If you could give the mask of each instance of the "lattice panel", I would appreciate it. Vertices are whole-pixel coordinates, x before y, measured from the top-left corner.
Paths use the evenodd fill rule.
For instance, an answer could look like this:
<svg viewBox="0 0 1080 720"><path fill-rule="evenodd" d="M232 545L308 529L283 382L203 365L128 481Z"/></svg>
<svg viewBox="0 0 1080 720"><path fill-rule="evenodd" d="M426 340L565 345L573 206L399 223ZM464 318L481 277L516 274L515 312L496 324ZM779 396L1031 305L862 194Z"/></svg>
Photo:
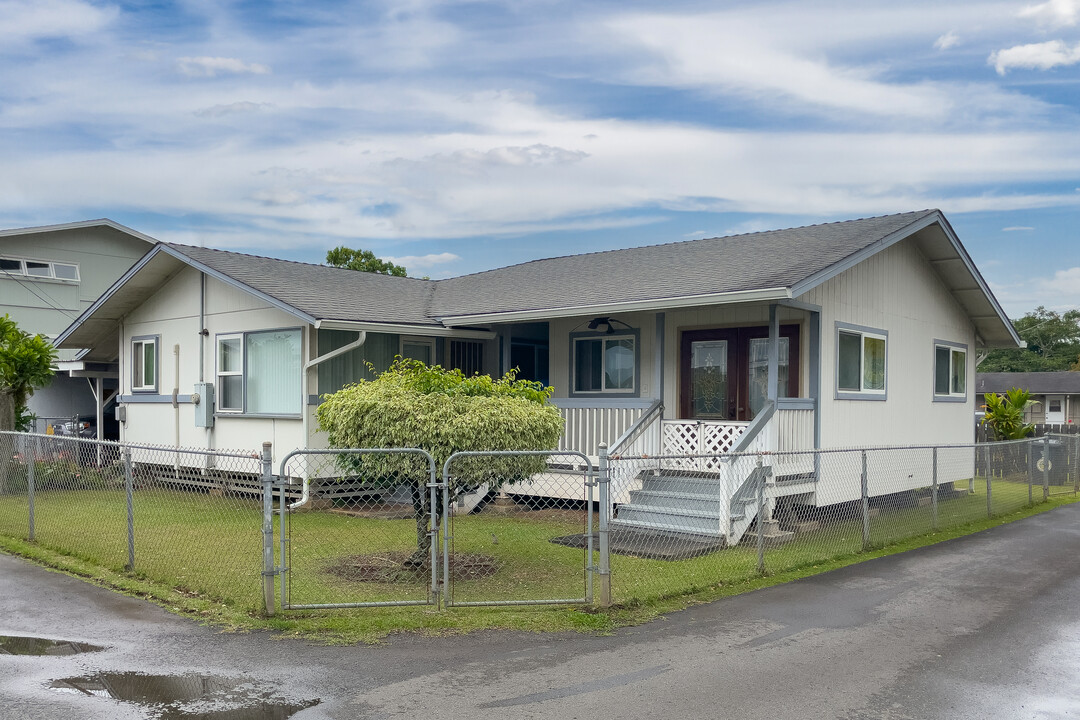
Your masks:
<svg viewBox="0 0 1080 720"><path fill-rule="evenodd" d="M675 458L668 461L669 467L703 471L712 469L719 461L718 457L728 452L746 429L746 424L706 422L665 421L663 427L663 435L664 445L662 454L666 456L679 455L706 455L711 457L688 457L684 459Z"/></svg>

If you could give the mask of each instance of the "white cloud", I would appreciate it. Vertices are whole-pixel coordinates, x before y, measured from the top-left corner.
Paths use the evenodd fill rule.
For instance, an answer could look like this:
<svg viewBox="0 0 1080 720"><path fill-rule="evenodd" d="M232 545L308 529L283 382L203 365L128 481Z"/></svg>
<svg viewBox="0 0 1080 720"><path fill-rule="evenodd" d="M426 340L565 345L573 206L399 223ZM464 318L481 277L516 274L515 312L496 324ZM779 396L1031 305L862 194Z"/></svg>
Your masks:
<svg viewBox="0 0 1080 720"><path fill-rule="evenodd" d="M401 256L399 257L386 257L385 259L395 264L401 265L407 268L411 272L414 270L422 270L431 268L460 260L461 256L448 252L443 252L434 254Z"/></svg>
<svg viewBox="0 0 1080 720"><path fill-rule="evenodd" d="M1047 0L1046 2L1026 6L1018 12L1019 17L1032 18L1042 24L1054 27L1074 26L1080 18L1080 0Z"/></svg>
<svg viewBox="0 0 1080 720"><path fill-rule="evenodd" d="M1002 228L1003 233L1004 232L1033 231L1035 227L1027 226L1010 226Z"/></svg>
<svg viewBox="0 0 1080 720"><path fill-rule="evenodd" d="M994 66L999 75L1004 75L1009 69L1016 68L1048 70L1054 67L1072 65L1080 62L1080 43L1070 48L1062 40L1053 40L1048 42L1020 45L994 52L988 57L988 63Z"/></svg>
<svg viewBox="0 0 1080 720"><path fill-rule="evenodd" d="M1010 316L1016 317L1041 305L1058 312L1071 309L1080 309L1080 267L1074 267L1057 271L1050 277L1033 277L1001 283L991 283L995 294L1003 304Z"/></svg>
<svg viewBox="0 0 1080 720"><path fill-rule="evenodd" d="M204 108L194 111L194 116L216 118L234 114L256 112L273 107L268 103L258 103L247 101L240 101L227 104L219 104Z"/></svg>
<svg viewBox="0 0 1080 720"><path fill-rule="evenodd" d="M271 72L268 66L256 63L247 63L235 58L199 56L201 57L182 57L177 59L177 68L181 73L190 77L214 77L220 74L267 74Z"/></svg>
<svg viewBox="0 0 1080 720"><path fill-rule="evenodd" d="M961 38L953 31L948 31L948 32L938 37L934 43L933 47L938 50L947 50L959 44Z"/></svg>
<svg viewBox="0 0 1080 720"><path fill-rule="evenodd" d="M89 36L100 31L119 16L119 11L115 6L107 5L100 6L77 0L0 0L0 37L6 42L16 42L44 38L77 37Z"/></svg>

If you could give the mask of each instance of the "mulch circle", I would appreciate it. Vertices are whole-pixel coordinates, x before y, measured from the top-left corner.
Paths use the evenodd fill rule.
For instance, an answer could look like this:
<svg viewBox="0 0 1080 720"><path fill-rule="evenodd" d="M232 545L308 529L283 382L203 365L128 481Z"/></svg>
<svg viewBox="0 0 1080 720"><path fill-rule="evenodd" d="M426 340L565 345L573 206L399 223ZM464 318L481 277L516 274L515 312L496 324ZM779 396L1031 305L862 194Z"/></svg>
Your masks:
<svg viewBox="0 0 1080 720"><path fill-rule="evenodd" d="M407 566L403 564L413 555L409 551L343 556L326 569L329 573L343 579L356 582L400 583L430 582L431 568L429 562L419 566ZM494 557L480 554L458 554L450 556L450 573L453 580L474 580L492 576L498 571L498 564Z"/></svg>

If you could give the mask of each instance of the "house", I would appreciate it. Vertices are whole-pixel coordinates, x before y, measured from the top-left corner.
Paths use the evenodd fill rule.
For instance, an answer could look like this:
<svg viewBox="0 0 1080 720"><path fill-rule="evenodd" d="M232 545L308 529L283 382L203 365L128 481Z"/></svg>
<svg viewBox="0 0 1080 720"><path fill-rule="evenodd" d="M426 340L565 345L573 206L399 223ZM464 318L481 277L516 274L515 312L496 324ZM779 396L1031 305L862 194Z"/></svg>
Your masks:
<svg viewBox="0 0 1080 720"><path fill-rule="evenodd" d="M664 469L700 475L730 474L730 502L720 514L701 521L733 542L753 517L732 507L745 500L750 469L739 462L718 463L715 456L737 451L787 451L899 444L972 443L975 395L970 385L979 348L1019 346L1015 331L941 211L929 210L821 225L546 259L440 281L392 277L159 242L58 339L63 348L86 348L86 360L120 363L125 441L204 447L253 447L269 439L277 459L294 448L325 446L313 415L319 396L385 367L396 354L486 374L519 367L522 376L550 383L567 424L562 446L597 458L602 442L616 455L672 456ZM859 498L859 467L836 464L827 469L852 481L817 483L825 471L812 454L775 456L769 467L776 482L768 501L827 505ZM897 467L880 469L870 481L877 494L930 485L929 470ZM620 518L630 524L641 476L615 477L612 498L630 509ZM971 476L974 457L951 463L943 484ZM555 492L536 486L522 492ZM742 530L731 525L741 512Z"/></svg>
<svg viewBox="0 0 1080 720"><path fill-rule="evenodd" d="M1025 422L1040 424L1063 424L1080 423L1080 372L1000 372L976 373L976 392L979 398L988 393L1004 393L1010 389L1017 388L1029 391L1037 404L1025 411ZM982 404L980 399L977 406Z"/></svg>
<svg viewBox="0 0 1080 720"><path fill-rule="evenodd" d="M155 239L107 219L99 219L58 225L0 230L0 313L8 313L24 331L42 334L53 340L89 307L130 267L154 245ZM49 420L94 415L96 406L95 395L101 395L105 401L117 390L116 364L86 363L78 357L75 350L61 350L53 382L33 395L28 404L29 410L40 418L38 430L44 430ZM97 422L97 427L102 430L104 423Z"/></svg>

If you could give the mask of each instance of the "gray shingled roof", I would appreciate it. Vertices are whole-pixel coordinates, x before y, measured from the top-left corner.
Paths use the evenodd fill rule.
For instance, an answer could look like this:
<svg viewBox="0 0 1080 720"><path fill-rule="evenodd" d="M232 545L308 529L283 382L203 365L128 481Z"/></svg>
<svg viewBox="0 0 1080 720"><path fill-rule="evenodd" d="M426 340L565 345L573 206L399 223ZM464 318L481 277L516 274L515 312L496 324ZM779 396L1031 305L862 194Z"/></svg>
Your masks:
<svg viewBox="0 0 1080 720"><path fill-rule="evenodd" d="M420 279L397 277L263 257L213 249L188 246L169 243L168 248L318 319L327 319L368 322L438 325L436 321L426 314L434 288L434 282Z"/></svg>
<svg viewBox="0 0 1080 720"><path fill-rule="evenodd" d="M923 211L733 236L543 259L455 278L433 281L385 276L205 248L168 244L170 249L318 319L435 325L441 317L527 310L544 310L775 288L788 288L937 211Z"/></svg>
<svg viewBox="0 0 1080 720"><path fill-rule="evenodd" d="M597 305L785 287L790 288L797 283L937 211L925 210L886 216L731 236L544 259L437 282L432 313L436 317Z"/></svg>
<svg viewBox="0 0 1080 720"><path fill-rule="evenodd" d="M1080 394L1080 372L993 372L976 374L976 393L998 392L1000 393L1016 387L1038 394Z"/></svg>

